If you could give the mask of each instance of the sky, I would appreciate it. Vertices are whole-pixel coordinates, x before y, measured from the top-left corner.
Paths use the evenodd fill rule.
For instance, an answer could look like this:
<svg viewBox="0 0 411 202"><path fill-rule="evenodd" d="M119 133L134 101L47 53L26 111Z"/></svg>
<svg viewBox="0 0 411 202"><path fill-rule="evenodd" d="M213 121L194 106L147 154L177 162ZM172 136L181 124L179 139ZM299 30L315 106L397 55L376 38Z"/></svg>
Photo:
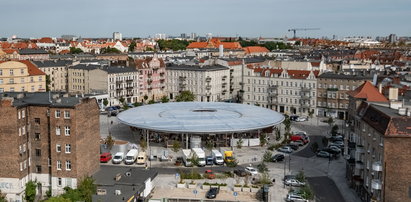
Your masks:
<svg viewBox="0 0 411 202"><path fill-rule="evenodd" d="M153 36L157 33L164 33L170 36L178 36L182 33L196 33L201 36L211 32L215 36L270 37L292 37L292 33L287 30L291 28L320 28L319 30L301 31L296 33L298 37L331 37L335 35L339 38L350 36L387 36L392 33L402 36L411 36L411 0L346 0L342 1L332 0L71 0L67 1L55 0L0 0L1 6L0 18L2 22L0 28L0 37L9 37L13 35L20 37L59 37L64 34L70 34L83 37L112 37L112 32L121 32L124 37L142 37Z"/></svg>

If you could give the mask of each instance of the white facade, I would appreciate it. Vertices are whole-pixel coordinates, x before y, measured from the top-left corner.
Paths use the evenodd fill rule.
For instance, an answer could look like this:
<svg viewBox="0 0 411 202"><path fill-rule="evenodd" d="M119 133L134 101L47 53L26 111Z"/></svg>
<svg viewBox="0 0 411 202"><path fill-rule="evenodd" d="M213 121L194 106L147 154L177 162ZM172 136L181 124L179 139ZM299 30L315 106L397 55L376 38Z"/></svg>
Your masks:
<svg viewBox="0 0 411 202"><path fill-rule="evenodd" d="M113 73L109 73L108 76L108 87L109 103L112 105L116 105L120 104L120 98L124 98L125 102L129 103L133 103L138 101L139 90L138 87L138 71L130 71L132 72Z"/></svg>
<svg viewBox="0 0 411 202"><path fill-rule="evenodd" d="M167 90L169 93L169 97L172 101L182 91L187 90L191 92L195 95L196 99L195 101L206 102L213 102L226 100L230 99L230 72L229 68L224 67L220 66L177 66L173 67L166 67L167 73Z"/></svg>
<svg viewBox="0 0 411 202"><path fill-rule="evenodd" d="M113 40L116 41L117 40L122 41L122 33L118 32L114 32L113 35Z"/></svg>

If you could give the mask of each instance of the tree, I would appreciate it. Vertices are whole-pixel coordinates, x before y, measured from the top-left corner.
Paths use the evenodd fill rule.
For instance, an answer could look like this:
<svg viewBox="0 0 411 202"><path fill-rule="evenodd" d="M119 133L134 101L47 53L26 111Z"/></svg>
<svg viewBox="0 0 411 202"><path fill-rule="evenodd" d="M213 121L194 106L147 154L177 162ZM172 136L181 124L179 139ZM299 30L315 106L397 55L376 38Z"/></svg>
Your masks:
<svg viewBox="0 0 411 202"><path fill-rule="evenodd" d="M331 130L331 135L333 136L337 135L339 127L337 126L339 125L334 125Z"/></svg>
<svg viewBox="0 0 411 202"><path fill-rule="evenodd" d="M143 95L145 96L143 97L146 102L148 98L148 96L147 95Z"/></svg>
<svg viewBox="0 0 411 202"><path fill-rule="evenodd" d="M108 100L106 99L103 100L103 105L106 106L108 105Z"/></svg>
<svg viewBox="0 0 411 202"><path fill-rule="evenodd" d="M266 151L263 156L263 161L266 162L271 162L272 160L273 153L269 151Z"/></svg>
<svg viewBox="0 0 411 202"><path fill-rule="evenodd" d="M178 152L180 150L181 146L180 142L176 140L173 141L172 149L174 152Z"/></svg>
<svg viewBox="0 0 411 202"><path fill-rule="evenodd" d="M119 101L122 103L124 103L125 99L124 97L120 97Z"/></svg>
<svg viewBox="0 0 411 202"><path fill-rule="evenodd" d="M69 199L67 199L62 196L55 196L57 197L52 197L46 200L45 202L71 202L71 200ZM1 202L1 199L0 201Z"/></svg>
<svg viewBox="0 0 411 202"><path fill-rule="evenodd" d="M306 180L305 176L303 171L299 171L297 175L296 174L296 179L301 182L305 182Z"/></svg>
<svg viewBox="0 0 411 202"><path fill-rule="evenodd" d="M261 133L259 138L260 142L260 146L264 146L267 142L267 134L266 133L262 133L262 135Z"/></svg>
<svg viewBox="0 0 411 202"><path fill-rule="evenodd" d="M113 146L115 142L115 141L110 133L105 139L105 143L108 147L110 149L110 151Z"/></svg>
<svg viewBox="0 0 411 202"><path fill-rule="evenodd" d="M112 53L121 53L121 51L115 48L105 47L107 48L102 48L100 51L101 54Z"/></svg>
<svg viewBox="0 0 411 202"><path fill-rule="evenodd" d="M83 52L80 48L70 47L70 53L73 54L78 54L83 53Z"/></svg>
<svg viewBox="0 0 411 202"><path fill-rule="evenodd" d="M171 50L175 51L180 50L185 50L186 48L189 44L189 42L184 40L179 40L175 39L171 40L166 40L160 39L162 40L158 40L157 42L159 46L160 50Z"/></svg>
<svg viewBox="0 0 411 202"><path fill-rule="evenodd" d="M79 184L78 189L80 192L83 199L87 202L92 202L92 195L94 195L96 193L97 187L94 183L95 180L92 177L88 176L81 180Z"/></svg>
<svg viewBox="0 0 411 202"><path fill-rule="evenodd" d="M240 138L237 142L236 144L238 145L236 145L238 149L241 149L242 148L243 140Z"/></svg>
<svg viewBox="0 0 411 202"><path fill-rule="evenodd" d="M1 189L0 192L0 202L7 202L6 197L6 195L1 192Z"/></svg>
<svg viewBox="0 0 411 202"><path fill-rule="evenodd" d="M326 120L327 125L328 123L330 127L333 125L334 121L332 117L329 117L327 121Z"/></svg>
<svg viewBox="0 0 411 202"><path fill-rule="evenodd" d="M283 123L285 127L285 135L284 133L285 137L285 140L288 140L289 138L290 133L291 129L291 121L289 117L287 115L285 119L283 122Z"/></svg>
<svg viewBox="0 0 411 202"><path fill-rule="evenodd" d="M165 95L162 97L161 98L161 102L164 103L165 103L169 102L169 98Z"/></svg>
<svg viewBox="0 0 411 202"><path fill-rule="evenodd" d="M65 193L60 196L71 201L84 201L84 199L83 199L80 191L78 190L80 189L73 189L70 187L64 187Z"/></svg>
<svg viewBox="0 0 411 202"><path fill-rule="evenodd" d="M131 42L128 48L128 52L133 52L136 46L136 42L134 40L132 41Z"/></svg>
<svg viewBox="0 0 411 202"><path fill-rule="evenodd" d="M142 103L136 102L132 104L134 105L132 106L137 107L142 106Z"/></svg>
<svg viewBox="0 0 411 202"><path fill-rule="evenodd" d="M146 150L148 145L147 146L147 142L145 138L144 138L140 140L140 147L144 152Z"/></svg>
<svg viewBox="0 0 411 202"><path fill-rule="evenodd" d="M313 118L314 113L314 109L308 111L308 116L311 118L309 119Z"/></svg>
<svg viewBox="0 0 411 202"><path fill-rule="evenodd" d="M262 163L257 165L257 168L260 173L263 173L268 172L268 169L264 162L262 162Z"/></svg>
<svg viewBox="0 0 411 202"><path fill-rule="evenodd" d="M232 161L227 161L226 164L227 167L232 167L232 168L237 166L238 164L238 160L237 159L233 157L231 160Z"/></svg>
<svg viewBox="0 0 411 202"><path fill-rule="evenodd" d="M149 100L148 104L154 104L156 102L153 100Z"/></svg>
<svg viewBox="0 0 411 202"><path fill-rule="evenodd" d="M37 185L34 181L30 181L26 183L25 194L25 200L28 202L34 202L36 195L36 191Z"/></svg>
<svg viewBox="0 0 411 202"><path fill-rule="evenodd" d="M175 99L176 99L177 102L191 102L195 100L195 98L194 94L190 91L183 91L178 95L177 95Z"/></svg>
<svg viewBox="0 0 411 202"><path fill-rule="evenodd" d="M214 146L214 141L212 140L207 140L205 144L205 146L210 152Z"/></svg>

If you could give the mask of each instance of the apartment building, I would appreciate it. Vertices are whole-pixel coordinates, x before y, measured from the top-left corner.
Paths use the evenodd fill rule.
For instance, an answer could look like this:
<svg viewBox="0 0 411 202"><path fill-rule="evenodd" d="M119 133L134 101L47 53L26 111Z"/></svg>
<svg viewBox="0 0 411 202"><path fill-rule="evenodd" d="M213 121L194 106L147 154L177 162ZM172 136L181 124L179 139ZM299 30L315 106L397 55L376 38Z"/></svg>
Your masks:
<svg viewBox="0 0 411 202"><path fill-rule="evenodd" d="M228 100L230 99L230 69L219 65L207 66L203 66L195 65L191 66L187 65L179 65L177 66L172 66L166 67L167 75L167 90L169 94L169 98L173 101L180 92L187 90L191 92L195 95L196 99L195 101L208 102L214 102Z"/></svg>
<svg viewBox="0 0 411 202"><path fill-rule="evenodd" d="M411 144L411 130L409 126L411 125L411 105L405 106L402 101L396 102L391 101L391 103L387 104L364 102L358 107L356 116L351 125L351 133L348 140L349 144L349 152L350 158L347 162L347 179L350 184L364 201L411 201L411 175L411 163L409 160L409 148Z"/></svg>
<svg viewBox="0 0 411 202"><path fill-rule="evenodd" d="M19 50L20 60L48 60L49 58L49 53L46 51L42 49L31 49L27 48L29 49L21 49Z"/></svg>
<svg viewBox="0 0 411 202"><path fill-rule="evenodd" d="M317 97L317 78L319 71L292 70L278 69L274 69L266 67L259 67L247 66L244 70L244 90L243 103L251 104L275 110L279 112L287 114L308 115L312 113L315 114Z"/></svg>
<svg viewBox="0 0 411 202"><path fill-rule="evenodd" d="M364 81L371 81L373 77L354 74L344 74L328 73L324 73L319 75L317 79L318 84L317 91L317 102L318 116L330 117L342 119L347 119L349 102L349 96L346 92L354 90L364 83Z"/></svg>
<svg viewBox="0 0 411 202"><path fill-rule="evenodd" d="M0 62L0 93L3 92L42 92L46 91L46 74L39 69L29 61L25 60L19 61L6 61Z"/></svg>
<svg viewBox="0 0 411 202"><path fill-rule="evenodd" d="M110 97L109 101L110 105L115 105L119 104L121 99L129 103L138 101L138 72L134 68L115 66L89 65L90 64L78 64L68 68L68 92L74 94L103 94L107 93Z"/></svg>
<svg viewBox="0 0 411 202"><path fill-rule="evenodd" d="M155 53L154 56L143 59L137 59L134 61L136 66L135 67L139 74L138 80L139 96L141 102L146 102L150 100L158 101L162 97L167 94L166 89L166 73L165 64L162 58L158 58ZM147 101L143 98L147 96Z"/></svg>
<svg viewBox="0 0 411 202"><path fill-rule="evenodd" d="M44 61L33 61L32 63L47 75L49 82L48 86L47 86L49 91L67 92L68 88L67 83L67 72L68 66L72 64L74 62L67 60L48 60Z"/></svg>
<svg viewBox="0 0 411 202"><path fill-rule="evenodd" d="M0 112L1 116L0 127L0 181L2 185L2 193L6 193L7 201L24 201L24 192L26 183L31 180L37 182L39 193L44 194L50 189L53 195L62 194L64 187L76 188L78 180L85 176L89 176L96 172L99 168L99 109L95 99L63 96L59 94L51 94L45 93L6 93L0 94Z"/></svg>

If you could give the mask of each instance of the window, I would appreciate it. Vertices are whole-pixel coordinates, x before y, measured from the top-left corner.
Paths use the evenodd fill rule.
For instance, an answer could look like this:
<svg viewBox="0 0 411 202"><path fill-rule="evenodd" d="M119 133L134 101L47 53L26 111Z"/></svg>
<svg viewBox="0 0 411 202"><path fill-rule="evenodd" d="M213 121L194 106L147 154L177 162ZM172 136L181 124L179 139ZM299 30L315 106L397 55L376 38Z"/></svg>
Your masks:
<svg viewBox="0 0 411 202"><path fill-rule="evenodd" d="M24 74L24 69L21 69L21 74Z"/></svg>
<svg viewBox="0 0 411 202"><path fill-rule="evenodd" d="M58 178L58 180L57 181L59 182L57 182L58 186L62 186L62 178Z"/></svg>
<svg viewBox="0 0 411 202"><path fill-rule="evenodd" d="M10 69L9 73L11 74L9 75L14 75L14 73L13 69Z"/></svg>
<svg viewBox="0 0 411 202"><path fill-rule="evenodd" d="M19 135L20 137L21 135L21 128L18 129Z"/></svg>
<svg viewBox="0 0 411 202"><path fill-rule="evenodd" d="M65 126L65 134L66 136L70 136L70 127L69 126Z"/></svg>
<svg viewBox="0 0 411 202"><path fill-rule="evenodd" d="M36 124L40 124L40 118L36 118L34 119L35 123Z"/></svg>
<svg viewBox="0 0 411 202"><path fill-rule="evenodd" d="M1 68L0 71L0 75L3 75L2 72Z"/></svg>
<svg viewBox="0 0 411 202"><path fill-rule="evenodd" d="M36 173L41 173L41 165L36 165Z"/></svg>
<svg viewBox="0 0 411 202"><path fill-rule="evenodd" d="M35 140L40 140L40 133L35 133Z"/></svg>
<svg viewBox="0 0 411 202"><path fill-rule="evenodd" d="M64 117L65 119L69 119L70 117L70 111L64 111Z"/></svg>
<svg viewBox="0 0 411 202"><path fill-rule="evenodd" d="M23 144L23 152L26 152L26 144Z"/></svg>
<svg viewBox="0 0 411 202"><path fill-rule="evenodd" d="M61 161L59 160L57 160L57 170L61 170L62 166ZM60 177L59 179L61 179ZM61 185L61 182L60 183Z"/></svg>
<svg viewBox="0 0 411 202"><path fill-rule="evenodd" d="M24 163L20 162L20 171L24 170L23 169L23 164Z"/></svg>
<svg viewBox="0 0 411 202"><path fill-rule="evenodd" d="M65 153L71 153L71 144L66 144L65 147Z"/></svg>
<svg viewBox="0 0 411 202"><path fill-rule="evenodd" d="M59 126L57 126L56 129L56 135L60 135L61 134L61 130Z"/></svg>
<svg viewBox="0 0 411 202"><path fill-rule="evenodd" d="M56 110L55 113L55 118L60 118L61 114L60 110Z"/></svg>
<svg viewBox="0 0 411 202"><path fill-rule="evenodd" d="M22 115L22 118L25 118L25 110L23 110L21 111Z"/></svg>
<svg viewBox="0 0 411 202"><path fill-rule="evenodd" d="M66 170L71 170L71 161L70 160L66 160Z"/></svg>
<svg viewBox="0 0 411 202"><path fill-rule="evenodd" d="M14 92L14 90L15 92L14 87L10 87L10 92Z"/></svg>
<svg viewBox="0 0 411 202"><path fill-rule="evenodd" d="M3 84L3 79L0 79L0 84Z"/></svg>
<svg viewBox="0 0 411 202"><path fill-rule="evenodd" d="M56 146L56 152L61 152L61 146L62 145L58 144Z"/></svg>
<svg viewBox="0 0 411 202"><path fill-rule="evenodd" d="M35 149L35 152L36 156L41 156L41 149Z"/></svg>

